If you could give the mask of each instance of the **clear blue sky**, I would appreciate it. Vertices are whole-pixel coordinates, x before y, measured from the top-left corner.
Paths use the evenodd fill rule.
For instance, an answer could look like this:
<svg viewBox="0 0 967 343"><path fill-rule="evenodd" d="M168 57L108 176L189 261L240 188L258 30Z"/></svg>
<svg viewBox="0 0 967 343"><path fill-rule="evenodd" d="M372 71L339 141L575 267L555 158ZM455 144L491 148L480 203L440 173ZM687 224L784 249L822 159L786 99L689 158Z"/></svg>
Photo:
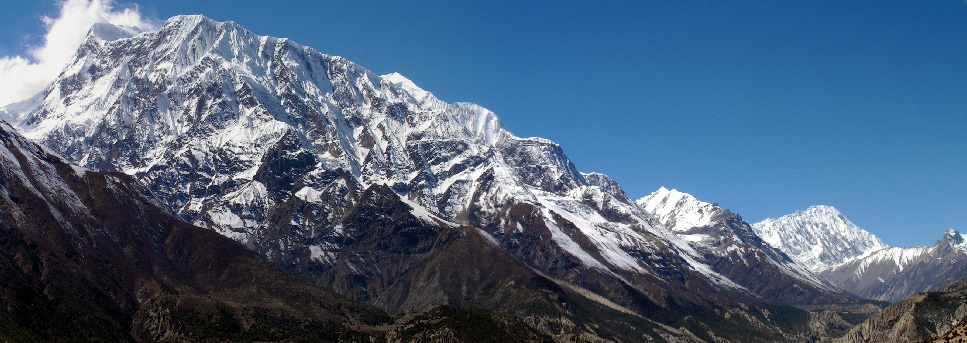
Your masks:
<svg viewBox="0 0 967 343"><path fill-rule="evenodd" d="M216 1L196 2L138 1L142 13L160 19L179 14L203 14L219 21L233 20L258 34L287 37L328 54L343 56L379 73L399 72L444 100L474 102L493 110L515 135L546 137L560 144L580 170L604 172L618 181L633 199L663 186L678 189L742 214L749 222L780 216L818 203L837 206L849 219L893 245L932 245L947 227L967 231L967 5L963 0L882 1L765 1L736 3L720 1L573 1L537 2L501 1ZM40 15L56 16L57 1L9 2L0 15L0 56L19 54L43 33Z"/></svg>

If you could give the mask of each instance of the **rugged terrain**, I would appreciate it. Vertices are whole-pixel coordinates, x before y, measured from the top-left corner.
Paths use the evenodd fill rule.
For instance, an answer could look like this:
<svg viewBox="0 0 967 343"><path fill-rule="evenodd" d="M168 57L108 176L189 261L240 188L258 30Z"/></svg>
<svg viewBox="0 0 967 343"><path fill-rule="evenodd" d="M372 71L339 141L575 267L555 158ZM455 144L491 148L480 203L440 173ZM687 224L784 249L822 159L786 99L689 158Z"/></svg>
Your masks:
<svg viewBox="0 0 967 343"><path fill-rule="evenodd" d="M483 309L428 305L395 318L381 310L297 279L238 243L209 230L188 224L162 210L146 188L126 174L96 172L65 163L59 156L19 136L0 121L0 247L0 299L5 307L0 313L0 339L11 342L54 341L356 341L374 339L392 341L545 341L570 339L597 340L634 337L649 327L670 331L669 337L689 335L599 304L532 272L511 266L490 272L508 273L500 279L521 284L499 287L501 294L477 294L474 287L467 292L520 310L510 316ZM484 268L464 270L475 262L466 261L470 247L487 247L483 236L467 228L444 231L435 228L430 243L442 246L429 261L441 275L416 275L421 292L433 293L437 282L458 281L457 273L485 273ZM397 198L395 204L402 207L387 231L372 231L378 237L362 243L375 253L388 253L380 245L393 245L393 249L424 249L419 244L405 245L408 233L388 232L417 220ZM480 256L489 257L477 263L494 268L508 263L481 250ZM469 299L441 299L437 302L463 305L473 301ZM620 324L617 329L587 326L591 322ZM374 192L367 204L386 201ZM379 218L374 210L359 208L373 218ZM487 276L474 279L487 283Z"/></svg>

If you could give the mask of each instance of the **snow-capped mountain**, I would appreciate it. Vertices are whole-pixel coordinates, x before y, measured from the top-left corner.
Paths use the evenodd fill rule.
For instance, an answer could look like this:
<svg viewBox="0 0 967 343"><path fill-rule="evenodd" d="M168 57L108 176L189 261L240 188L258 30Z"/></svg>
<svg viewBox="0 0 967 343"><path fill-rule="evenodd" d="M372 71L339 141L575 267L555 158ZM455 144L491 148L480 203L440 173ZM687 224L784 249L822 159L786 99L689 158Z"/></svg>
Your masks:
<svg viewBox="0 0 967 343"><path fill-rule="evenodd" d="M938 290L951 283L967 276L967 240L965 236L949 228L934 246L900 247L893 247L882 249L864 257L822 271L820 275L856 295L864 298L894 302L918 292Z"/></svg>
<svg viewBox="0 0 967 343"><path fill-rule="evenodd" d="M649 213L653 214L667 229L685 236L693 228L705 227L711 225L718 215L725 211L710 203L700 201L690 194L662 187L658 190L637 200L636 203ZM690 237L685 239L691 241L702 240L702 237Z"/></svg>
<svg viewBox="0 0 967 343"><path fill-rule="evenodd" d="M888 247L880 239L855 225L833 207L819 205L775 219L767 219L752 226L756 233L769 244L781 250L794 260L812 271L817 273L833 266L866 256L876 251Z"/></svg>
<svg viewBox="0 0 967 343"><path fill-rule="evenodd" d="M782 255L767 256L760 246L723 260L668 229L635 203L607 175L580 173L557 144L542 138L519 138L508 131L491 111L470 103L445 103L399 74L377 75L341 57L326 55L286 39L255 35L232 22L217 22L201 16L180 16L169 19L160 30L140 33L102 28L91 34L59 77L42 94L0 110L22 133L86 168L127 173L143 181L167 210L192 223L233 238L301 276L396 313L435 303L499 307L515 292L535 288L581 295L597 305L642 319L641 313L662 313L659 321L687 328L703 337L740 332L736 327L757 331L756 341L791 336L787 323L776 323L753 304L777 297L748 287L748 279L733 279L735 257L750 267L758 259L780 260ZM678 334L664 323L652 323L655 335ZM459 237L467 249L453 248Z"/></svg>
<svg viewBox="0 0 967 343"><path fill-rule="evenodd" d="M840 290L794 262L785 254L766 243L753 231L752 227L737 214L710 203L700 201L690 194L662 188L636 201L640 207L657 218L659 222L687 241L721 272L742 285L774 300L802 304L811 302Z"/></svg>

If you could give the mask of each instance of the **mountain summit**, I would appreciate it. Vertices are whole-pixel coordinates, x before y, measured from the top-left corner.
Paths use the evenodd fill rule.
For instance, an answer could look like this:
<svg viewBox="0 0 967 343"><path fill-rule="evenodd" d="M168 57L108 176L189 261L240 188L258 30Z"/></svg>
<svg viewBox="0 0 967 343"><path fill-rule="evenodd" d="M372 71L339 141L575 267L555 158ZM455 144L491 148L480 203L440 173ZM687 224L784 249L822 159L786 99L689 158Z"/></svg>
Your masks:
<svg viewBox="0 0 967 343"><path fill-rule="evenodd" d="M769 219L753 224L753 229L769 244L783 251L793 259L814 272L818 272L829 268L870 254L888 246L878 238L849 221L845 216L832 206L819 205L775 219Z"/></svg>

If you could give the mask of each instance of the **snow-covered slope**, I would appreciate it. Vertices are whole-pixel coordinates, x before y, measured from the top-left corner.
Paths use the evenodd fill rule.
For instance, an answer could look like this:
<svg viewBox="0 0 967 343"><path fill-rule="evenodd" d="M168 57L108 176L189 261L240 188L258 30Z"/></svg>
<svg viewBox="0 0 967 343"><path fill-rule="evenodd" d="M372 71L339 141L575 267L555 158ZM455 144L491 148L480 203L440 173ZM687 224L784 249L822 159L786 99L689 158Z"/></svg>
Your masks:
<svg viewBox="0 0 967 343"><path fill-rule="evenodd" d="M938 290L948 284L967 276L967 238L955 230L949 229L934 246L900 247L892 247L879 250L867 256L822 271L822 276L852 293L864 298L887 301L897 301L917 292Z"/></svg>
<svg viewBox="0 0 967 343"><path fill-rule="evenodd" d="M42 94L0 110L25 135L88 169L125 172L144 182L163 207L181 218L241 242L300 276L332 287L349 296L396 312L435 303L498 307L508 299L531 299L521 289L555 290L577 294L589 302L641 318L658 318L709 338L719 334L730 335L732 341L771 340L794 336L804 327L765 316L767 300L810 304L843 300L755 236L748 224L732 213L711 207L712 218L699 212L691 229L683 227L691 213L667 229L660 219L630 200L615 181L602 174L579 172L556 143L540 138L523 138L510 133L490 110L468 103L444 103L399 74L377 75L341 57L327 55L285 39L255 35L232 22L217 22L201 16L180 16L169 19L160 30L140 33L106 27L95 28L59 77Z"/></svg>
<svg viewBox="0 0 967 343"><path fill-rule="evenodd" d="M718 271L747 287L774 300L796 303L805 303L821 298L823 294L839 291L836 287L796 263L780 251L765 243L739 215L711 203L700 201L690 194L662 187L658 190L636 201L640 207L657 218L659 222L687 241L706 257Z"/></svg>
<svg viewBox="0 0 967 343"><path fill-rule="evenodd" d="M888 247L880 239L855 225L833 207L819 205L775 219L767 219L751 226L761 238L771 245L781 250L794 260L814 272L819 272L832 266L844 263L870 254L876 251Z"/></svg>

